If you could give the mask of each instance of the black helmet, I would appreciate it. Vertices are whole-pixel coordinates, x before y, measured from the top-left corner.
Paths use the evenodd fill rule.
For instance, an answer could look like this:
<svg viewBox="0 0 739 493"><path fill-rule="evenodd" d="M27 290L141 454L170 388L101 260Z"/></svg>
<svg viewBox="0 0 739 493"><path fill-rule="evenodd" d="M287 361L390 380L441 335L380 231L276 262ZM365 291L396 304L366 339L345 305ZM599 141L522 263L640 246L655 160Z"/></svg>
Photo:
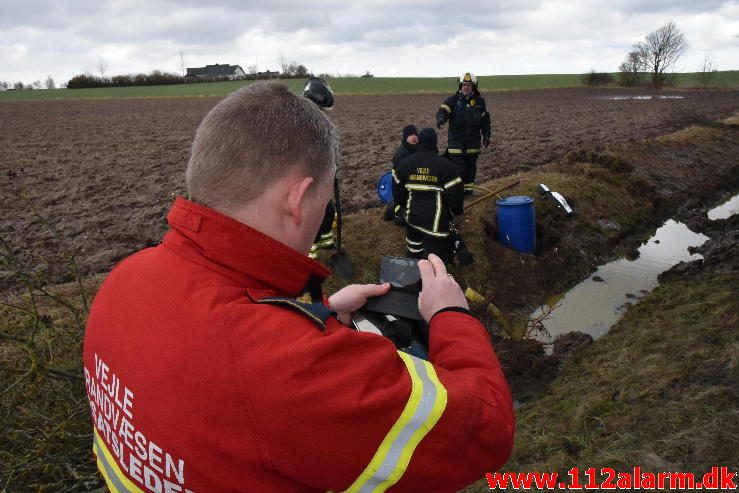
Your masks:
<svg viewBox="0 0 739 493"><path fill-rule="evenodd" d="M475 91L478 87L477 77L473 74L468 72L459 78L458 90L461 90L463 83L470 83Z"/></svg>
<svg viewBox="0 0 739 493"><path fill-rule="evenodd" d="M304 85L303 96L312 101L320 107L324 109L331 109L334 103L333 92L329 84L324 79L316 77L310 77Z"/></svg>

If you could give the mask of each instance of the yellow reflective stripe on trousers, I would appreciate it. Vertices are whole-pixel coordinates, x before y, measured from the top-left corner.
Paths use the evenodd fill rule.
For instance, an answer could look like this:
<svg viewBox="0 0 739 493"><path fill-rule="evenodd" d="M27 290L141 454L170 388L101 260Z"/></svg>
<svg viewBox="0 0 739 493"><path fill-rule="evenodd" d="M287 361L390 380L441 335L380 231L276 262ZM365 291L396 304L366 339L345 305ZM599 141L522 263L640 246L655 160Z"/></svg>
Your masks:
<svg viewBox="0 0 739 493"><path fill-rule="evenodd" d="M107 486L112 493L124 493L128 492L135 493L142 493L144 492L124 475L108 450L105 444L99 435L97 429L94 429L94 435L93 450L97 458L98 468L103 476Z"/></svg>
<svg viewBox="0 0 739 493"><path fill-rule="evenodd" d="M430 363L402 352L398 352L409 372L412 383L411 394L403 412L381 444L368 466L346 492L369 493L382 493L398 482L408 467L413 453L420 442L433 428L443 414L447 401L447 392L439 380L433 367Z"/></svg>
<svg viewBox="0 0 739 493"><path fill-rule="evenodd" d="M447 151L450 154L477 154L481 153L481 149L480 148L462 149L448 148Z"/></svg>

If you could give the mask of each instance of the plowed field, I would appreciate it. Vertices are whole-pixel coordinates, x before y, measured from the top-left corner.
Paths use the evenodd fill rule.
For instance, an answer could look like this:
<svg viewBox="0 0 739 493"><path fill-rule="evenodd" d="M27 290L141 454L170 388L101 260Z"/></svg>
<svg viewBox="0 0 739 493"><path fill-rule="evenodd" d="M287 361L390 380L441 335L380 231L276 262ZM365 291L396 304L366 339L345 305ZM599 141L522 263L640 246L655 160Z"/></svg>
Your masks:
<svg viewBox="0 0 739 493"><path fill-rule="evenodd" d="M65 249L75 253L83 273L104 272L129 253L158 241L166 229L165 215L174 197L185 193L184 178L190 143L200 119L219 101L215 98L10 102L0 104L0 234L18 256L35 265ZM560 158L572 151L582 151L656 136L699 122L729 116L739 109L739 91L654 93L653 99L611 99L615 97L651 94L611 89L569 89L484 94L493 117L493 145L479 158L478 181L514 174ZM336 107L330 114L342 133L343 157L340 173L344 209L350 212L378 205L374 181L387 170L404 125L432 126L436 110L445 94L407 96L338 96ZM50 272L55 283L70 278L61 264ZM11 285L9 272L0 272L0 289ZM445 129L440 136L440 148L446 145Z"/></svg>

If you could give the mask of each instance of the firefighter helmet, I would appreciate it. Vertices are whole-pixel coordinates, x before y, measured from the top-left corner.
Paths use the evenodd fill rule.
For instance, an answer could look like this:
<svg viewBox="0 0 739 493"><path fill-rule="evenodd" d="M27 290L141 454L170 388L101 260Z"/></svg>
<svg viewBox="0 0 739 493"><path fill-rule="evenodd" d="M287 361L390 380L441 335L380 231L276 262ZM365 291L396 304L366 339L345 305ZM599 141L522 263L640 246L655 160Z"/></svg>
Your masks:
<svg viewBox="0 0 739 493"><path fill-rule="evenodd" d="M333 92L329 84L324 79L316 77L310 77L304 85L303 96L312 101L320 107L324 109L331 109L334 103Z"/></svg>
<svg viewBox="0 0 739 493"><path fill-rule="evenodd" d="M459 78L459 80L458 89L461 90L462 84L465 83L470 83L475 91L478 87L478 84L477 79L475 75L468 72Z"/></svg>

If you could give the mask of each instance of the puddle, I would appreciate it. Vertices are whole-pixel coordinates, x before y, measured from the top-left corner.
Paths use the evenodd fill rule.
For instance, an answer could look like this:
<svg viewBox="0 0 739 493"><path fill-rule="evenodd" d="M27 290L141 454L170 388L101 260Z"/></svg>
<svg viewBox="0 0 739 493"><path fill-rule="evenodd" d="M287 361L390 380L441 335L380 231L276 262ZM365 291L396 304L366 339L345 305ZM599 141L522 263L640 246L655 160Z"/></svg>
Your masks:
<svg viewBox="0 0 739 493"><path fill-rule="evenodd" d="M608 100L651 100L655 99L659 100L666 99L684 99L684 96L676 95L640 95L632 96L614 96L602 98Z"/></svg>
<svg viewBox="0 0 739 493"><path fill-rule="evenodd" d="M710 220L726 219L733 215L739 213L739 194L737 194L724 203L710 210L707 215Z"/></svg>
<svg viewBox="0 0 739 493"><path fill-rule="evenodd" d="M605 334L620 318L632 302L633 304L658 285L657 276L681 261L688 261L703 258L697 254L690 255L688 247L702 245L709 237L692 232L686 225L673 220L669 220L657 230L655 235L639 248L640 257L635 260L620 259L601 266L592 276L570 290L543 323L551 338L539 337L544 342L551 342L559 335L574 331L580 331L591 335L595 339ZM541 316L541 309L537 309L531 317Z"/></svg>

